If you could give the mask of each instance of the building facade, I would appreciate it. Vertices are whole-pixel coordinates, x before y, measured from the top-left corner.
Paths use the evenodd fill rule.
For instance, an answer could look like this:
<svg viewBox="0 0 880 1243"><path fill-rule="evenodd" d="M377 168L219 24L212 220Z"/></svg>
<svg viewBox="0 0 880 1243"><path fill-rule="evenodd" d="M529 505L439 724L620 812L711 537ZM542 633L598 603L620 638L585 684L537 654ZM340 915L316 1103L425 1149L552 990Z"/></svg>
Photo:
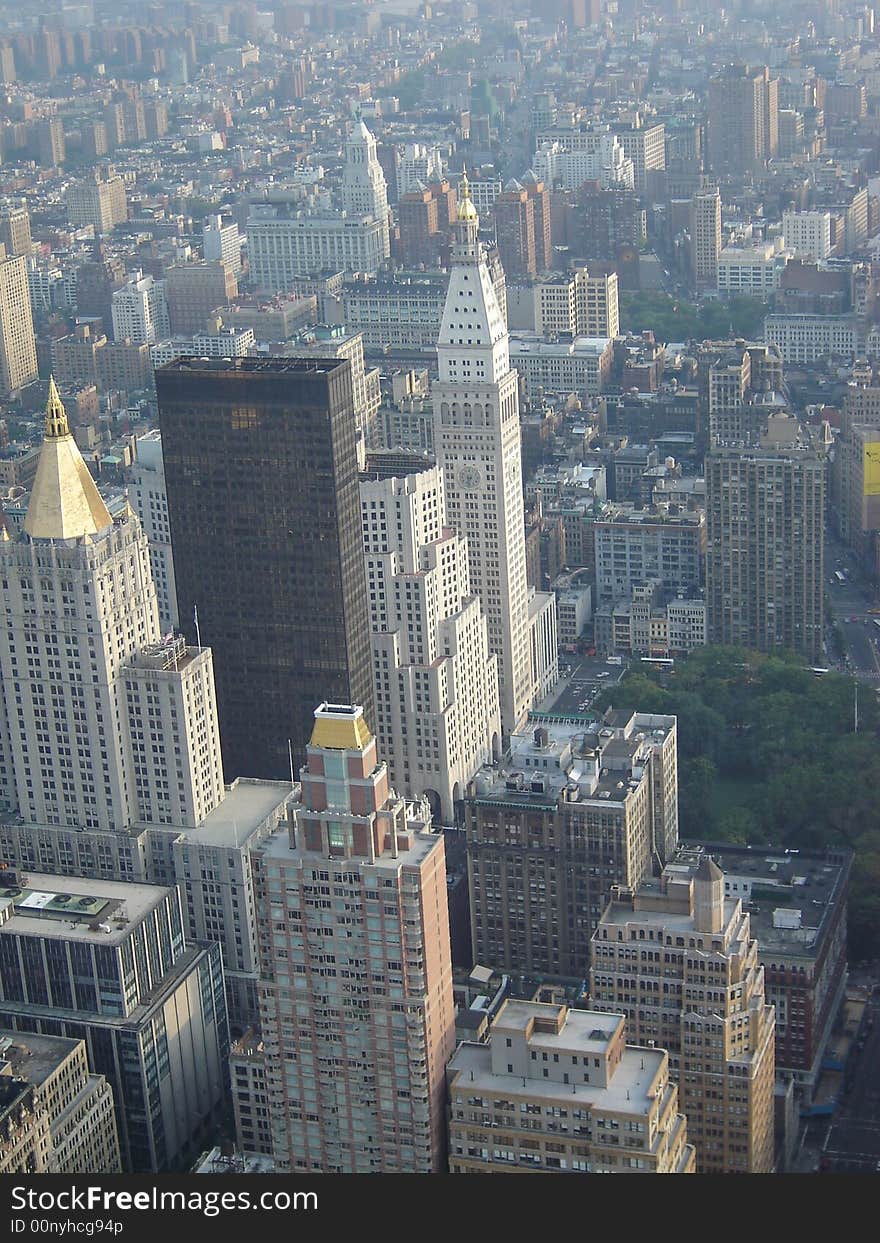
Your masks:
<svg viewBox="0 0 880 1243"><path fill-rule="evenodd" d="M428 797L435 815L445 823L453 823L456 807L473 775L500 746L501 730L496 656L489 654L486 620L478 597L470 592L466 541L447 525L443 474L436 466L413 472L382 467L381 455L371 455L360 485L366 579L370 605L376 708L376 732L394 788L413 798Z"/></svg>
<svg viewBox="0 0 880 1243"><path fill-rule="evenodd" d="M247 359L179 361L157 372L156 377L179 615L187 633L197 638L195 614L217 657L217 699L225 766L228 772L282 780L304 757L314 706L331 689L339 699L358 698L369 721L374 719L369 617L365 587L350 363L331 359Z"/></svg>
<svg viewBox="0 0 880 1243"><path fill-rule="evenodd" d="M118 342L130 342L135 345L152 344L169 336L171 331L164 286L164 282L158 282L150 275L145 276L139 271L130 275L125 285L112 294L112 322L114 339Z"/></svg>
<svg viewBox="0 0 880 1243"><path fill-rule="evenodd" d="M0 914L0 1023L16 1032L85 1039L89 1065L112 1085L123 1170L142 1173L179 1170L196 1154L207 1131L219 1117L225 1098L228 1027L219 947L187 944L179 890L152 886L28 873L15 897L6 899Z"/></svg>
<svg viewBox="0 0 880 1243"><path fill-rule="evenodd" d="M93 175L71 183L66 194L67 217L70 224L81 227L92 226L97 234L109 233L114 226L127 220L127 202L123 177L106 166Z"/></svg>
<svg viewBox="0 0 880 1243"><path fill-rule="evenodd" d="M615 897L605 911L593 938L589 996L595 1009L625 1014L632 1034L639 1043L652 1042L669 1052L671 1077L677 1082L699 1173L772 1173L774 1160L774 1009L765 999L764 976L748 916L738 899L725 899L722 871L706 856L695 872L669 864L661 877Z"/></svg>
<svg viewBox="0 0 880 1243"><path fill-rule="evenodd" d="M507 329L478 236L479 219L464 178L461 185L451 273L437 347L440 379L432 387L435 427L434 440L439 466L443 469L449 522L467 540L471 582L488 620L490 651L499 657L502 726L505 732L513 730L533 703L535 679L531 666L525 551L517 374L511 369Z"/></svg>
<svg viewBox="0 0 880 1243"><path fill-rule="evenodd" d="M443 836L432 832L427 804L409 804L390 789L388 774L359 706L323 704L315 712L307 764L302 771L302 801L293 812L289 833L278 832L256 855L261 931L261 1023L275 1162L278 1172L377 1173L440 1173L445 1165L446 1064L454 1046L454 1015Z"/></svg>
<svg viewBox="0 0 880 1243"><path fill-rule="evenodd" d="M493 1023L486 1043L461 1043L449 1065L450 1102L449 1173L694 1173L694 1148L688 1141L686 1119L679 1110L677 1086L670 1080L667 1052L657 1048L637 1048L626 1044L624 1017L535 1002L506 1000Z"/></svg>
<svg viewBox="0 0 880 1243"><path fill-rule="evenodd" d="M37 359L26 256L8 257L4 248L0 243L0 396L5 397L38 378Z"/></svg>
<svg viewBox="0 0 880 1243"><path fill-rule="evenodd" d="M359 272L374 275L388 256L388 218L321 212L310 214L288 203L256 209L247 222L248 256L251 279L257 288L273 293L293 289L297 278L324 270Z"/></svg>
<svg viewBox="0 0 880 1243"><path fill-rule="evenodd" d="M814 664L821 658L823 637L824 529L827 463L801 431L794 419L785 420L794 435L787 443L764 438L764 446L714 449L706 457L707 501L707 531L706 592L709 641L769 651L783 647L798 651Z"/></svg>
<svg viewBox="0 0 880 1243"><path fill-rule="evenodd" d="M594 524L597 599L604 603L631 596L635 586L657 580L666 588L698 589L704 581L704 562L706 550L706 517L702 510L681 512L677 505L661 503L646 511L631 503L616 503L596 518Z"/></svg>
<svg viewBox="0 0 880 1243"><path fill-rule="evenodd" d="M0 1077L24 1081L32 1086L34 1114L45 1116L48 1126L48 1144L38 1159L45 1172L72 1175L87 1173L114 1174L122 1172L112 1090L104 1075L90 1073L84 1040L38 1035L28 1032L0 1031Z"/></svg>
<svg viewBox="0 0 880 1243"><path fill-rule="evenodd" d="M534 715L530 720L530 732L514 735L504 762L478 773L467 795L466 818L474 959L520 975L584 980L588 971L590 942L613 885L637 885L651 874L652 861L669 859L677 842L677 734L675 717L612 712L603 720L589 725L585 720L562 722Z"/></svg>

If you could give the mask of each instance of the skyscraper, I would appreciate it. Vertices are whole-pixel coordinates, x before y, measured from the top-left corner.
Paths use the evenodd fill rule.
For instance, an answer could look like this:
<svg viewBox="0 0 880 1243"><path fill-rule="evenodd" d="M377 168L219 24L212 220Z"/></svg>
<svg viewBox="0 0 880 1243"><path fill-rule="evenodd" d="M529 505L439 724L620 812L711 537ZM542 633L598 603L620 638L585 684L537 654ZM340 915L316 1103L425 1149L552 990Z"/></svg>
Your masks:
<svg viewBox="0 0 880 1243"><path fill-rule="evenodd" d="M0 531L0 580L6 625L0 631L0 857L22 868L113 880L179 883L185 898L188 929L193 939L220 943L227 972L230 1014L240 1027L256 1021L256 942L249 846L274 829L291 795L290 784L241 780L224 789L211 650L159 631L156 597L144 530L123 496L105 506L81 458L53 383L50 388L46 433L22 531L13 538Z"/></svg>
<svg viewBox="0 0 880 1243"><path fill-rule="evenodd" d="M129 275L124 286L112 294L112 322L114 339L118 342L129 340L136 344L153 344L169 336L171 331L164 282L157 281L150 275L144 276L140 270Z"/></svg>
<svg viewBox="0 0 880 1243"><path fill-rule="evenodd" d="M773 1169L774 1008L765 1001L763 968L758 961L758 943L751 937L750 918L737 897L725 898L723 873L707 855L693 871L672 864L660 877L614 899L606 909L592 942L591 1005L596 1009L626 1014L631 1039L642 1045L650 1042L669 1051L671 1076L679 1085L680 1105L687 1118L689 1139L696 1147L697 1173L770 1173Z"/></svg>
<svg viewBox="0 0 880 1243"><path fill-rule="evenodd" d="M536 257L534 200L517 180L511 179L505 186L504 191L495 199L494 210L496 239L500 259L508 280L536 275L537 270Z"/></svg>
<svg viewBox="0 0 880 1243"><path fill-rule="evenodd" d="M781 415L768 420L768 429L758 446L737 445L714 448L706 455L707 509L707 617L710 642L739 645L764 651L787 648L800 652L813 664L821 657L823 633L823 571L824 521L827 462L795 419Z"/></svg>
<svg viewBox="0 0 880 1243"><path fill-rule="evenodd" d="M359 706L323 703L315 712L307 764L302 771L302 804L293 808L289 835L279 830L255 855L261 935L261 1021L276 1166L279 1172L439 1173L445 1165L445 1068L454 1045L454 1015L443 836L432 832L427 804L409 804L390 789L387 771Z"/></svg>
<svg viewBox="0 0 880 1243"><path fill-rule="evenodd" d="M8 257L4 244L0 244L0 396L5 396L38 378L37 359L27 271L27 261L25 256Z"/></svg>
<svg viewBox="0 0 880 1243"><path fill-rule="evenodd" d="M759 69L730 65L708 83L708 128L709 166L715 175L740 176L758 172L778 150L778 79L772 79L766 66Z"/></svg>
<svg viewBox="0 0 880 1243"><path fill-rule="evenodd" d="M365 589L350 362L331 359L242 359L177 361L155 373L180 620L189 634L211 643L217 661L217 698L225 771L281 779L290 774L289 739L295 764L304 759L315 705L327 696L360 702L369 721L374 717L368 610Z"/></svg>
<svg viewBox="0 0 880 1243"><path fill-rule="evenodd" d="M0 667L6 692L7 727L4 733L6 800L29 823L87 828L124 833L137 823L197 824L223 797L223 776L217 751L210 651L188 652L159 690L144 654L161 639L146 537L128 505L112 517L79 453L54 384L51 380L45 436L21 537L0 541L4 604L9 622L0 646ZM167 715L176 725L153 735L154 719Z"/></svg>
<svg viewBox="0 0 880 1243"><path fill-rule="evenodd" d="M0 241L5 245L7 256L11 258L31 254L32 244L29 212L23 199L17 204L11 204L0 211Z"/></svg>
<svg viewBox="0 0 880 1243"><path fill-rule="evenodd" d="M129 497L147 536L152 576L156 591L160 627L165 634L179 624L164 472L161 435L155 428L136 439L137 456L127 475Z"/></svg>
<svg viewBox="0 0 880 1243"><path fill-rule="evenodd" d="M400 454L370 454L360 486L365 560L370 606L376 702L376 731L394 788L412 797L429 796L434 814L448 825L472 775L491 757L500 740L497 658L489 655L486 621L478 598L470 591L466 541L447 525L443 474L438 468L411 461L397 468L382 461Z"/></svg>
<svg viewBox="0 0 880 1243"><path fill-rule="evenodd" d="M478 240L479 218L469 192L467 177L461 179L457 220L454 226L453 264L438 339L439 380L433 387L436 453L444 473L449 523L467 538L472 587L479 596L488 621L490 650L499 656L502 723L505 733L512 731L533 703L535 686L544 680L532 670L526 573L517 374L510 366L507 328L494 291L485 255Z"/></svg>
<svg viewBox="0 0 880 1243"><path fill-rule="evenodd" d="M390 254L389 215L385 177L377 157L377 146L375 138L361 119L354 123L345 147L345 163L342 182L342 204L345 211L356 216L371 216L383 222L383 257Z"/></svg>
<svg viewBox="0 0 880 1243"><path fill-rule="evenodd" d="M693 195L690 208L691 266L694 283L698 289L715 288L717 283L718 263L722 238L722 207L720 193L716 188Z"/></svg>

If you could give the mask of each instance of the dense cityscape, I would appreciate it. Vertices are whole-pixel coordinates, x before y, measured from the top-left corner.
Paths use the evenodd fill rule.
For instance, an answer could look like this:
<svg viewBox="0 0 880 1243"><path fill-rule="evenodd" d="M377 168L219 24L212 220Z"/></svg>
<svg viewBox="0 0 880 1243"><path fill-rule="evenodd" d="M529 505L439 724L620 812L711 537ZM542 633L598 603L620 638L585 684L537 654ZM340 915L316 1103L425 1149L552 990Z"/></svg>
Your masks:
<svg viewBox="0 0 880 1243"><path fill-rule="evenodd" d="M0 832L0 1175L172 1176L533 1173L818 1174L880 1172L880 231L880 8L848 0L227 0L0 0Z"/></svg>

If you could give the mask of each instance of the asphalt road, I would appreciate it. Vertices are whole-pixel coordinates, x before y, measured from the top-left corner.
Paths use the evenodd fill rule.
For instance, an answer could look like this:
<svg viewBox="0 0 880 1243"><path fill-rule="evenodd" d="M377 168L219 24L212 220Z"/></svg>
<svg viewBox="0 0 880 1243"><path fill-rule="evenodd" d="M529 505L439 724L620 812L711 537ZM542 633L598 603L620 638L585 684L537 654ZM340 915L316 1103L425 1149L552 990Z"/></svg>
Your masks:
<svg viewBox="0 0 880 1243"><path fill-rule="evenodd" d="M545 702L541 707L554 713L575 716L592 711L593 702L599 693L609 685L614 685L625 673L628 661L624 661L621 665L613 665L600 658L570 656L564 658L570 666L561 673L566 686L560 694L557 690L551 707Z"/></svg>
<svg viewBox="0 0 880 1243"><path fill-rule="evenodd" d="M849 1085L828 1132L823 1149L822 1168L830 1172L880 1172L880 992L875 988L867 1005L860 1033L863 1048L854 1050L855 1063L851 1070L848 1066L845 1083Z"/></svg>
<svg viewBox="0 0 880 1243"><path fill-rule="evenodd" d="M880 622L880 613L873 614L868 610L880 607L880 602L873 588L860 578L858 569L850 553L830 535L826 542L826 587L830 600L830 612L840 629L844 641L846 666L855 676L868 681L880 681L880 626L875 624L875 618ZM847 573L846 581L841 585L834 576L837 570Z"/></svg>

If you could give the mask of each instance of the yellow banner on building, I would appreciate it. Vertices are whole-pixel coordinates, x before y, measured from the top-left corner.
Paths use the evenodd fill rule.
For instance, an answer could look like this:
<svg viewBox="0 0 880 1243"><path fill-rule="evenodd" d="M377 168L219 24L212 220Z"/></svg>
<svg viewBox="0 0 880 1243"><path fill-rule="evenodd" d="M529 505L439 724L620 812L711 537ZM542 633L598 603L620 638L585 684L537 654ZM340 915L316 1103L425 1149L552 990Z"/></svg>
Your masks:
<svg viewBox="0 0 880 1243"><path fill-rule="evenodd" d="M880 496L880 442L872 442L864 445L863 473L864 477L864 496Z"/></svg>

